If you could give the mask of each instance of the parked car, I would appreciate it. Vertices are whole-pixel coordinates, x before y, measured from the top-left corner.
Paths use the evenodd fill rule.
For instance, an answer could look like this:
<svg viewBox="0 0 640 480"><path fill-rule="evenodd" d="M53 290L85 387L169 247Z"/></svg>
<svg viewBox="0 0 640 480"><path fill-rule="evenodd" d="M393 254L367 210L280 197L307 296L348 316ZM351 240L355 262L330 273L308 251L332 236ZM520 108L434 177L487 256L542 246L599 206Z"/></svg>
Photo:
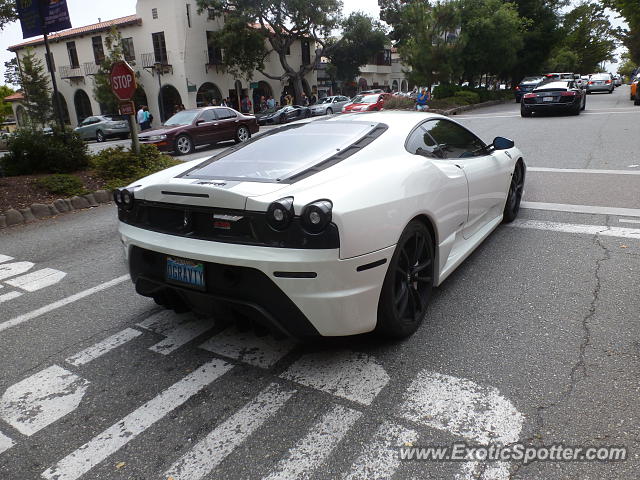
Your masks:
<svg viewBox="0 0 640 480"><path fill-rule="evenodd" d="M287 105L271 113L257 116L258 125L281 124L292 121L310 117L312 114L310 107L295 105Z"/></svg>
<svg viewBox="0 0 640 480"><path fill-rule="evenodd" d="M597 74L592 74L587 84L587 93L591 94L589 93L600 91L605 91L611 94L615 88L613 83L613 79L610 73L595 73Z"/></svg>
<svg viewBox="0 0 640 480"><path fill-rule="evenodd" d="M574 80L575 78L575 74L570 72L565 72L559 73L556 72L552 73L545 74L546 81L557 80Z"/></svg>
<svg viewBox="0 0 640 480"><path fill-rule="evenodd" d="M547 112L556 111L567 112L577 115L586 108L586 92L576 85L575 81L562 80L542 83L531 92L524 95L521 104L521 117L529 117L535 112Z"/></svg>
<svg viewBox="0 0 640 480"><path fill-rule="evenodd" d="M343 106L347 104L350 101L348 97L342 96L329 96L321 99L315 104L310 107L311 113L313 115L330 115L334 113L340 113Z"/></svg>
<svg viewBox="0 0 640 480"><path fill-rule="evenodd" d="M149 297L167 308L218 316L238 314L281 334L299 337L352 335L374 330L387 337L404 337L412 334L426 317L431 294L500 223L516 219L524 186L526 169L523 156L510 139L497 137L488 145L464 126L438 114L398 111L334 116L278 129L204 161L181 164L141 180L114 193L119 219L119 236L124 244L130 274L138 294Z"/></svg>
<svg viewBox="0 0 640 480"><path fill-rule="evenodd" d="M85 140L95 140L98 142L103 142L106 140L116 138L125 139L129 137L130 131L126 117L121 115L97 115L85 118L74 130Z"/></svg>
<svg viewBox="0 0 640 480"><path fill-rule="evenodd" d="M391 94L383 93L374 94L358 95L351 100L351 102L345 105L342 110L343 113L347 113L361 111L372 111L381 110L385 101L392 96Z"/></svg>
<svg viewBox="0 0 640 480"><path fill-rule="evenodd" d="M518 104L520 102L523 95L531 91L543 81L544 81L545 77L541 76L530 76L524 78L515 88L514 95L515 93L515 100Z"/></svg>
<svg viewBox="0 0 640 480"><path fill-rule="evenodd" d="M634 101L634 105L640 105L640 92L638 88L638 84L640 83L640 74L635 76L631 83L630 90L630 101Z"/></svg>
<svg viewBox="0 0 640 480"><path fill-rule="evenodd" d="M162 151L173 151L180 156L194 152L196 146L211 144L223 141L233 140L237 143L245 142L250 139L251 135L258 132L259 127L255 117L251 115L246 115L228 107L205 107L201 108L180 111L172 116L158 129L142 132L139 137L141 143L155 145Z"/></svg>
<svg viewBox="0 0 640 480"><path fill-rule="evenodd" d="M359 95L368 95L372 94L385 93L383 89L377 88L373 89L366 90L359 92Z"/></svg>

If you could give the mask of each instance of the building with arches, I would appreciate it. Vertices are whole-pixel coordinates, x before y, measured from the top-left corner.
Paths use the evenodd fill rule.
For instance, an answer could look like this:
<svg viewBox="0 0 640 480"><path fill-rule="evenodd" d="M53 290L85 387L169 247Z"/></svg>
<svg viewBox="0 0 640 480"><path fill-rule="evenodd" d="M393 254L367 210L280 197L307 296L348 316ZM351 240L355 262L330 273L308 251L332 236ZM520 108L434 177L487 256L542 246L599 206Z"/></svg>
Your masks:
<svg viewBox="0 0 640 480"><path fill-rule="evenodd" d="M93 79L106 52L105 39L111 29L116 27L122 35L122 45L125 58L136 72L139 88L135 98L136 108L146 103L154 118L153 125L157 126L183 105L187 108L194 108L220 101L228 97L234 106L246 95L256 104L255 98L271 95L277 100L289 86L268 78L255 71L251 80L236 78L220 68L224 52L214 46L212 34L223 26L222 19L209 15L207 10L198 15L196 2L177 2L173 0L138 0L134 15L62 31L49 36L52 57L49 63L55 74L59 91L63 99L63 115L67 107L66 119L73 128L86 116L106 112L93 96L94 83ZM32 47L37 57L46 65L43 38L37 37L9 47L19 60ZM300 65L312 57L313 46L307 41L294 43L290 49L290 65ZM272 52L265 62L265 71L276 76L283 72L276 54ZM317 90L317 73L313 71L304 78L305 89ZM11 102L16 118L20 100Z"/></svg>

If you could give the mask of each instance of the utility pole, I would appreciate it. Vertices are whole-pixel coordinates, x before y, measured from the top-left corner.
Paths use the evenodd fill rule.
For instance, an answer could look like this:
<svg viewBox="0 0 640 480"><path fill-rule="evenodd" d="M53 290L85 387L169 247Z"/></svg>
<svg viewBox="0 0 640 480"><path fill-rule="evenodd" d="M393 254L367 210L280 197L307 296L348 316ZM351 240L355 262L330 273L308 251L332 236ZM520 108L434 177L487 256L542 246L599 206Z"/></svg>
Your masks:
<svg viewBox="0 0 640 480"><path fill-rule="evenodd" d="M53 65L51 61L51 54L48 39L48 35L43 17L42 19L42 25L44 37L44 41L46 52L46 60L47 66L51 76L52 83L54 95L55 108L56 112L56 119L59 127L61 131L64 131L65 126L61 103L60 99L60 95L58 91Z"/></svg>

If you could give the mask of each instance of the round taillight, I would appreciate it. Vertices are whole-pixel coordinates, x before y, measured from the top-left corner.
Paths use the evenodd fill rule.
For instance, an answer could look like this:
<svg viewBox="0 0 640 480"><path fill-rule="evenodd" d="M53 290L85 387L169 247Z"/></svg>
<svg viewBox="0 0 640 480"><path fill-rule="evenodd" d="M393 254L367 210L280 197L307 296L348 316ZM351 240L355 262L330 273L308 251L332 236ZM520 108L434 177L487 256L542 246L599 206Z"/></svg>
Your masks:
<svg viewBox="0 0 640 480"><path fill-rule="evenodd" d="M304 207L301 216L301 221L305 230L311 233L319 233L323 231L331 221L332 217L332 202L328 200L318 200Z"/></svg>
<svg viewBox="0 0 640 480"><path fill-rule="evenodd" d="M267 222L274 230L284 230L289 226L294 216L293 201L293 197L287 197L282 199L275 201L269 205L267 212Z"/></svg>

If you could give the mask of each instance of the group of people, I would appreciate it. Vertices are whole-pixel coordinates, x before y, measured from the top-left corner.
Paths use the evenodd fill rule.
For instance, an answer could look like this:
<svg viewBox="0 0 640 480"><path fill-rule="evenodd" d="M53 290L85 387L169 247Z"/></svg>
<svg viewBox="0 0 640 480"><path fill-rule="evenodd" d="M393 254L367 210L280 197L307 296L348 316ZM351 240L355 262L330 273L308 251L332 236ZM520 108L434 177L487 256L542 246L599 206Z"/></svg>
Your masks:
<svg viewBox="0 0 640 480"><path fill-rule="evenodd" d="M148 107L142 104L137 112L136 119L141 131L152 129L151 125L153 120L153 115L149 111Z"/></svg>

